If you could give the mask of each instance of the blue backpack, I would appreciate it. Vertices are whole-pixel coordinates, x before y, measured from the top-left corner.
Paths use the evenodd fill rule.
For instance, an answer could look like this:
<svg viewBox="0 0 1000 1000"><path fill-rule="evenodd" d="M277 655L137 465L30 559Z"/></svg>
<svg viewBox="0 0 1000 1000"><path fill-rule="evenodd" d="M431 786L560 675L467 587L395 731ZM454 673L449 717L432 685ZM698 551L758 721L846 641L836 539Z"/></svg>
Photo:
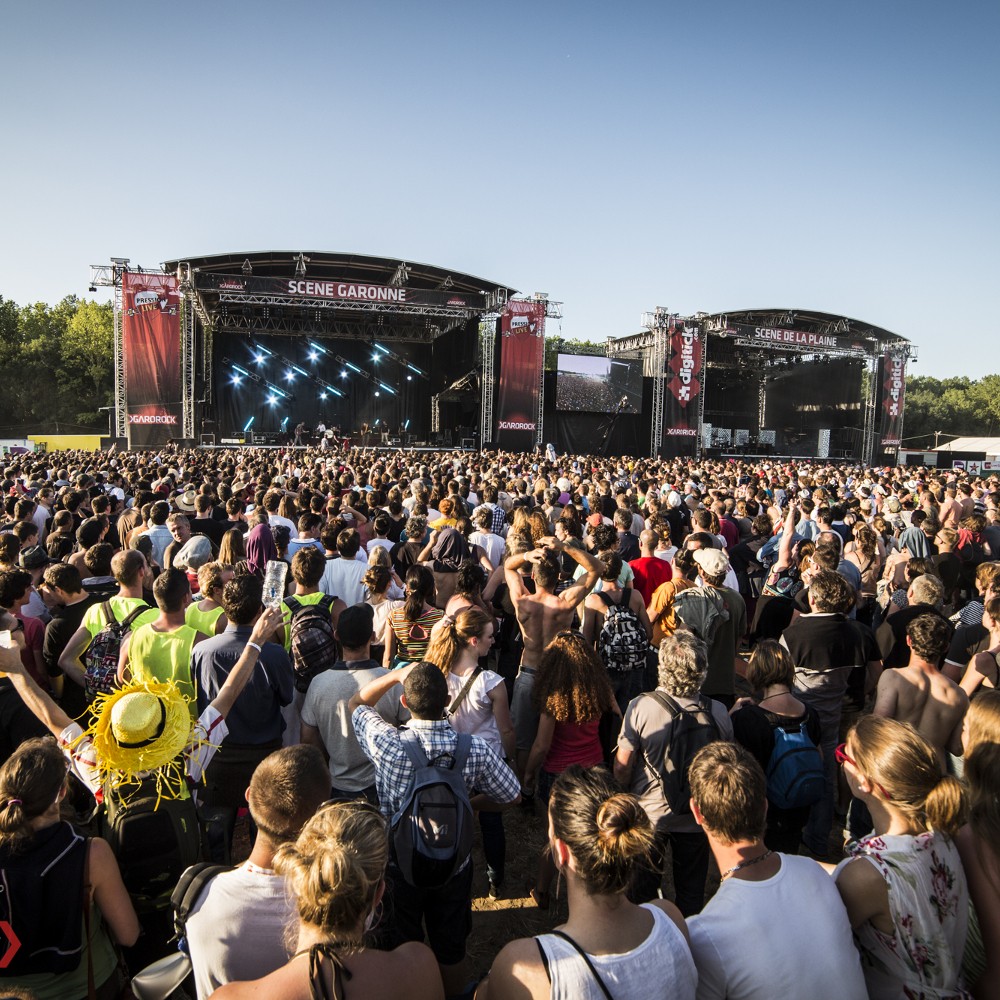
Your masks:
<svg viewBox="0 0 1000 1000"><path fill-rule="evenodd" d="M462 769L472 747L472 737L466 733L457 734L457 745L448 768L428 758L416 733L404 728L399 741L414 767L413 778L406 794L391 822L391 844L396 862L407 884L421 888L442 887L465 863L471 853L473 842L473 813Z"/></svg>
<svg viewBox="0 0 1000 1000"><path fill-rule="evenodd" d="M766 771L768 800L775 806L782 809L794 809L812 806L822 798L825 788L825 780L821 756L816 746L808 735L806 722L796 725L774 727L774 746Z"/></svg>

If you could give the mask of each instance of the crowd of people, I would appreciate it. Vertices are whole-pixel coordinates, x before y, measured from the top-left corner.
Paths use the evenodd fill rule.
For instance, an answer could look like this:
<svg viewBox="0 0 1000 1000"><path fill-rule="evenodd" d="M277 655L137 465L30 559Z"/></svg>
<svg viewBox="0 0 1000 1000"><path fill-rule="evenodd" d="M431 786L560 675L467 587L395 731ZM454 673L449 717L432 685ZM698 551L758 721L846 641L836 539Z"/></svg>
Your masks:
<svg viewBox="0 0 1000 1000"><path fill-rule="evenodd" d="M11 928L0 962L0 996L69 1000L164 996L189 973L189 996L376 998L401 989L414 998L943 998L1000 996L1000 482L947 470L772 461L692 461L505 453L172 448L157 452L50 453L7 458L0 486L0 927ZM563 891L569 917L546 934L506 942L478 983L467 957L474 897L488 896L551 912ZM511 884L505 812L518 803L545 838L529 892Z"/></svg>

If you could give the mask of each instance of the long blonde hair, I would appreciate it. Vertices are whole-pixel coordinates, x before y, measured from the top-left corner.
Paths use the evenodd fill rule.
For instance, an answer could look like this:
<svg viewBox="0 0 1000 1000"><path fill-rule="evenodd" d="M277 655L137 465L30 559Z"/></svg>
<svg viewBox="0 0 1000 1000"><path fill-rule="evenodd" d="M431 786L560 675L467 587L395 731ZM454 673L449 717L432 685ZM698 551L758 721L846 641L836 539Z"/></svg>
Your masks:
<svg viewBox="0 0 1000 1000"><path fill-rule="evenodd" d="M949 775L942 775L940 762L934 749L911 724L876 716L865 716L849 732L848 741L857 768L884 790L890 803L924 831L939 831L953 837L963 824L967 810L966 792L960 781Z"/></svg>
<svg viewBox="0 0 1000 1000"><path fill-rule="evenodd" d="M438 667L446 676L450 673L458 657L471 640L482 635L487 625L492 622L492 617L480 608L468 607L457 613L451 620L443 619L440 627L436 631L424 659Z"/></svg>

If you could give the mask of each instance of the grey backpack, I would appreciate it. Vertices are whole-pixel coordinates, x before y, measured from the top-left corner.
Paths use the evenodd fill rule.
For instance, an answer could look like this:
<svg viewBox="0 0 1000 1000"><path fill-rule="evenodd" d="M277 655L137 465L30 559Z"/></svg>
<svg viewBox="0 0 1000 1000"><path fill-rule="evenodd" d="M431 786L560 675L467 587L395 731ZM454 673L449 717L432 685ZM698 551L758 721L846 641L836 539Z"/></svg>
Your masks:
<svg viewBox="0 0 1000 1000"><path fill-rule="evenodd" d="M472 736L465 733L458 734L455 752L445 756L451 759L450 768L440 765L441 756L429 761L415 731L405 730L401 733L401 745L413 764L414 772L412 782L398 810L392 818L391 837L396 863L407 883L420 888L441 887L457 872L470 855L473 841L473 812L463 774L463 768L471 749Z"/></svg>

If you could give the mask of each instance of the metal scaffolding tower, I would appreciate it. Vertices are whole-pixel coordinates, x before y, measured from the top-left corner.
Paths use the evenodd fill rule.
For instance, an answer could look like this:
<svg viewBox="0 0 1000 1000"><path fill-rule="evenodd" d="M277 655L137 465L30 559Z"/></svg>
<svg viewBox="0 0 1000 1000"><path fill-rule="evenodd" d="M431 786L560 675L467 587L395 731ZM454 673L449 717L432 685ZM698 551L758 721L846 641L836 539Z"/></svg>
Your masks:
<svg viewBox="0 0 1000 1000"><path fill-rule="evenodd" d="M662 444L663 421L665 400L666 372L668 358L670 335L678 318L671 315L666 308L656 307L655 311L643 313L641 324L651 335L649 358L649 373L653 379L653 391L651 421L650 454L655 457L659 455Z"/></svg>
<svg viewBox="0 0 1000 1000"><path fill-rule="evenodd" d="M115 437L124 438L127 433L127 406L122 316L121 312L122 298L122 276L128 270L129 259L112 257L110 265L91 265L90 289L95 292L98 287L111 287L113 291L113 345L114 379L113 432Z"/></svg>

